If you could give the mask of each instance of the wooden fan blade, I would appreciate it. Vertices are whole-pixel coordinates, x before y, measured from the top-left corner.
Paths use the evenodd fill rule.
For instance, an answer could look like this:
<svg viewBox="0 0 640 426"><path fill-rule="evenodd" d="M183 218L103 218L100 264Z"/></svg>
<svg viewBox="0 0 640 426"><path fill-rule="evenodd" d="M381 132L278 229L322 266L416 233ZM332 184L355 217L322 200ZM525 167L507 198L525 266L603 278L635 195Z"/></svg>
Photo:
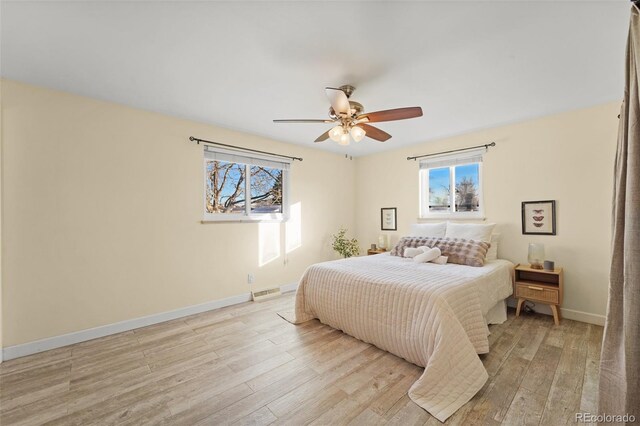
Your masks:
<svg viewBox="0 0 640 426"><path fill-rule="evenodd" d="M314 142L321 142L327 140L329 137L329 130L328 130L317 138Z"/></svg>
<svg viewBox="0 0 640 426"><path fill-rule="evenodd" d="M400 120L419 117L423 115L421 107L407 107L405 108L401 108L365 113L356 118L365 122L379 122Z"/></svg>
<svg viewBox="0 0 640 426"><path fill-rule="evenodd" d="M326 87L325 90L326 95L330 102L333 109L336 113L348 113L350 109L350 105L347 97L345 93L341 89Z"/></svg>
<svg viewBox="0 0 640 426"><path fill-rule="evenodd" d="M277 119L272 121L275 123L333 123L334 121L335 120L323 119Z"/></svg>
<svg viewBox="0 0 640 426"><path fill-rule="evenodd" d="M362 123L357 125L365 130L367 138L368 137L382 142L386 141L392 137L391 135L373 126L366 124Z"/></svg>

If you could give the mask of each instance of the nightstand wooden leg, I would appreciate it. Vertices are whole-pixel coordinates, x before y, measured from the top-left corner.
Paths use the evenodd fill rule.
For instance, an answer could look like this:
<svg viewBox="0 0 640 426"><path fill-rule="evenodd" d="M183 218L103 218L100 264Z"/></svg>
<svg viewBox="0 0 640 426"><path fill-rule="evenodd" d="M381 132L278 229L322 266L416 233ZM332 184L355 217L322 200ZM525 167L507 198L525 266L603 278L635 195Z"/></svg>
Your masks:
<svg viewBox="0 0 640 426"><path fill-rule="evenodd" d="M519 298L518 300L516 313L516 317L517 317L521 314L520 313L522 306L526 300L527 299Z"/></svg>
<svg viewBox="0 0 640 426"><path fill-rule="evenodd" d="M555 325L559 325L560 315L558 309L559 308L555 305L550 305L551 309L553 313L554 321Z"/></svg>

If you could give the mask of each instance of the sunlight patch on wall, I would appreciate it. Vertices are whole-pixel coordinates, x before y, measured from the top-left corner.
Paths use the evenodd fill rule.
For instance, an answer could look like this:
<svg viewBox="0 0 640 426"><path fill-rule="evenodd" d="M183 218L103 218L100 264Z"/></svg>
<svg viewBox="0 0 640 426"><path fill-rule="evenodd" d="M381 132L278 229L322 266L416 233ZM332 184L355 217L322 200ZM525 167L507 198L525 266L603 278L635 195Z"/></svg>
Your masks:
<svg viewBox="0 0 640 426"><path fill-rule="evenodd" d="M301 202L298 202L290 206L290 215L285 227L286 247L286 253L290 253L302 245L301 224Z"/></svg>
<svg viewBox="0 0 640 426"><path fill-rule="evenodd" d="M259 267L263 266L278 258L280 255L281 248L280 241L280 223L259 223Z"/></svg>

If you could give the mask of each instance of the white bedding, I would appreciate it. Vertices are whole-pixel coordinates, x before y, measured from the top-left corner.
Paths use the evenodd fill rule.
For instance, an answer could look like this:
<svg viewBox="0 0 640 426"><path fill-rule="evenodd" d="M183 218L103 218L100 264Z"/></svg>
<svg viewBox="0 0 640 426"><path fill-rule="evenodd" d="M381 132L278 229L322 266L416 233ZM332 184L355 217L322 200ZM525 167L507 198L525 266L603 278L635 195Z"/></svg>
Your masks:
<svg viewBox="0 0 640 426"><path fill-rule="evenodd" d="M317 318L322 322L425 368L423 376L414 383L409 392L411 399L441 421L445 420L459 408L471 399L484 384L488 376L477 354L489 352L486 315L498 302L511 294L512 263L500 260L490 262L482 268L448 264L416 263L409 259L382 254L321 263L309 267L302 278L296 296L295 324Z"/></svg>
<svg viewBox="0 0 640 426"><path fill-rule="evenodd" d="M481 308L483 315L486 320L489 311L513 293L513 280L512 276L513 272L514 264L506 260L499 259L487 262L482 268L477 268L459 265L446 265L452 267L450 272L454 274L460 274L476 278L479 288ZM495 321L488 320L489 325ZM468 271L472 269L477 271Z"/></svg>

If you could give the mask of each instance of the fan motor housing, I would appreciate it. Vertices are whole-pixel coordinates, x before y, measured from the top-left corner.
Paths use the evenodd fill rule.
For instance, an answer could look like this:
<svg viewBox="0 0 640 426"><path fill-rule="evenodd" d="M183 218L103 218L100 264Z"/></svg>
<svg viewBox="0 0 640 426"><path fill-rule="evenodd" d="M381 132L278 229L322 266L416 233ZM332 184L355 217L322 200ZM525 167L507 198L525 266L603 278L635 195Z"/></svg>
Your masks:
<svg viewBox="0 0 640 426"><path fill-rule="evenodd" d="M364 109L363 105L358 102L349 100L350 107L351 111L353 111L350 115L351 117L355 117L362 114L364 110ZM329 114L330 118L335 119L340 119L341 117L337 114L335 112L332 106L329 109Z"/></svg>

